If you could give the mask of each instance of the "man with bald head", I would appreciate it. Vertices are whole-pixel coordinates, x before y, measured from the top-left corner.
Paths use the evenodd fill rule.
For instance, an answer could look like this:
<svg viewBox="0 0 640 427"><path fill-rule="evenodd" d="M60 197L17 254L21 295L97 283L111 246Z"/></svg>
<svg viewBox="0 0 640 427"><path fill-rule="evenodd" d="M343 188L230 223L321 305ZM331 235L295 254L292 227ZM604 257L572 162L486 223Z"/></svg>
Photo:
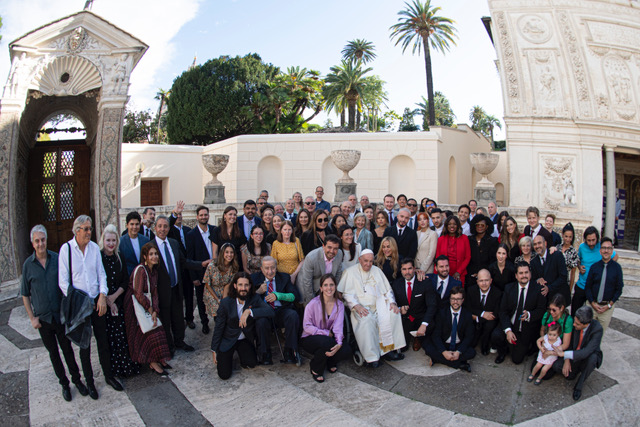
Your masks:
<svg viewBox="0 0 640 427"><path fill-rule="evenodd" d="M396 241L400 259L406 258L415 259L417 253L418 241L416 231L407 226L412 212L407 208L401 208L398 212L395 225L388 226L384 233L384 237L389 236L393 237Z"/></svg>
<svg viewBox="0 0 640 427"><path fill-rule="evenodd" d="M567 280L567 271L564 256L559 250L552 253L548 251L546 238L539 233L533 240L533 247L538 256L531 261L532 281L536 281L542 288L542 295L546 296L547 303L557 293L562 294L566 301L571 301L569 286Z"/></svg>
<svg viewBox="0 0 640 427"><path fill-rule="evenodd" d="M346 304L351 311L351 320L355 336L361 353L366 362L373 367L379 367L381 355L390 361L401 360L405 356L398 351L407 344L404 336L400 311L396 303L392 289L381 269L373 265L374 256L372 250L366 249L360 254L359 263L345 270L338 286L338 291L342 293Z"/></svg>
<svg viewBox="0 0 640 427"><path fill-rule="evenodd" d="M347 222L350 227L353 227L353 215L352 208L354 208L351 203L350 201L345 201L341 203L340 208L341 213L345 218Z"/></svg>
<svg viewBox="0 0 640 427"><path fill-rule="evenodd" d="M475 335L473 343L474 348L479 342L482 355L487 355L490 350L491 336L493 331L498 325L498 314L502 297L502 292L496 287L492 287L492 279L490 273L487 269L481 269L477 275L477 284L468 288L466 297L464 303L465 308L471 312L475 329Z"/></svg>

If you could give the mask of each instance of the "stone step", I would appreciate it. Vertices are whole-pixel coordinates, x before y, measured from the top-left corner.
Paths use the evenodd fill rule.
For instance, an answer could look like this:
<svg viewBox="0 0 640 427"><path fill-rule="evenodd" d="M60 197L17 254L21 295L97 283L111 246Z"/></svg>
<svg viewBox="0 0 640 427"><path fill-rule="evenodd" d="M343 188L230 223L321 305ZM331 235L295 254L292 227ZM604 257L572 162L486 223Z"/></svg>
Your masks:
<svg viewBox="0 0 640 427"><path fill-rule="evenodd" d="M623 274L624 287L625 286L636 286L640 287L640 275L629 275Z"/></svg>
<svg viewBox="0 0 640 427"><path fill-rule="evenodd" d="M625 278L629 276L640 276L640 266L630 265L621 264L622 270L623 270L623 274Z"/></svg>

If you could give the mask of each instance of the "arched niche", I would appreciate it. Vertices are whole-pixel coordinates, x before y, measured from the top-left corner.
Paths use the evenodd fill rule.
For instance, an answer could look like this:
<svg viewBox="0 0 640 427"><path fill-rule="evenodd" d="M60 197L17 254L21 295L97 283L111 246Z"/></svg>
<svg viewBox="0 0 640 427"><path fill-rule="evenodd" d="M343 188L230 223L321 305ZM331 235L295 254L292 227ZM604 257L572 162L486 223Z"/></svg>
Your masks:
<svg viewBox="0 0 640 427"><path fill-rule="evenodd" d="M322 164L322 171L321 182L325 193L323 198L331 203L335 200L336 189L335 185L338 180L343 176L342 172L336 167L331 158L332 157L326 157Z"/></svg>
<svg viewBox="0 0 640 427"><path fill-rule="evenodd" d="M448 196L449 200L448 199L449 204L458 204L457 195L457 169L455 157L451 156L449 160L449 192Z"/></svg>
<svg viewBox="0 0 640 427"><path fill-rule="evenodd" d="M256 187L259 191L265 188L269 193L269 197L272 202L280 202L284 200L284 178L283 163L278 157L272 156L267 156L260 160L258 167L257 180Z"/></svg>
<svg viewBox="0 0 640 427"><path fill-rule="evenodd" d="M505 193L504 184L500 182L499 182L495 184L496 190L496 202L498 206L504 206L506 205L505 200Z"/></svg>
<svg viewBox="0 0 640 427"><path fill-rule="evenodd" d="M388 180L389 186L388 191L392 194L398 194L403 193L409 195L416 194L415 184L416 170L416 166L414 160L408 156L404 155L400 155L393 158L389 163Z"/></svg>

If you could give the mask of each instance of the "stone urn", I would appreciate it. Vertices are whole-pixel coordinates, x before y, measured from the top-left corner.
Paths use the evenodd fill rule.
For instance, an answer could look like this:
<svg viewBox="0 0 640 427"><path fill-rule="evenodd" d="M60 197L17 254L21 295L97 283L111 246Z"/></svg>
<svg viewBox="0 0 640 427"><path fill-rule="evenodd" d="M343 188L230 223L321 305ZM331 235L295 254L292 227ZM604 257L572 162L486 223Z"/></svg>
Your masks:
<svg viewBox="0 0 640 427"><path fill-rule="evenodd" d="M494 185L487 177L490 173L494 171L498 164L499 160L499 154L483 152L481 153L470 153L470 161L473 167L482 175L482 179L474 186L474 197L479 205L487 206L489 202L496 202L496 189Z"/></svg>
<svg viewBox="0 0 640 427"><path fill-rule="evenodd" d="M337 181L340 183L354 183L355 181L349 175L349 171L355 168L359 161L361 156L361 152L357 150L335 150L331 152L331 158L336 167L343 172L343 176Z"/></svg>
<svg viewBox="0 0 640 427"><path fill-rule="evenodd" d="M222 183L218 180L217 175L225 169L228 164L229 160L229 155L221 154L203 154L202 157L202 161L205 168L212 176L213 178L211 181L207 183L208 186L213 185L222 185Z"/></svg>

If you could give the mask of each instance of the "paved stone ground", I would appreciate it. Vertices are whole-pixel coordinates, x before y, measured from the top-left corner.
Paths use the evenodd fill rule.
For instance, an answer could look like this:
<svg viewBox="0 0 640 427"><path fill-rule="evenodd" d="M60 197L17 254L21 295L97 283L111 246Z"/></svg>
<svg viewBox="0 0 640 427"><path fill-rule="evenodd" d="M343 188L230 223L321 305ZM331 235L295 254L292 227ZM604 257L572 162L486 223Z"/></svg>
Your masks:
<svg viewBox="0 0 640 427"><path fill-rule="evenodd" d="M472 373L461 372L438 365L427 368L424 352L409 351L404 361L385 364L376 370L357 367L352 361L342 362L339 373L326 375L326 383L318 384L311 379L306 361L302 367L280 364L248 370L237 369L229 381L218 380L208 349L211 335L204 336L199 330L187 330L187 341L196 347L196 353L177 352L170 378L161 378L145 370L137 377L124 380L125 392L116 392L104 384L94 346L92 358L100 400L96 401L80 396L72 385L73 402L64 402L47 354L36 331L32 329L20 300L13 299L0 303L0 418L5 426L121 426L290 425L405 425L421 424L449 426L532 425L589 425L632 426L640 424L640 299L623 298L615 309L613 321L603 340L604 364L587 382L581 400L576 403L571 398L572 383L558 375L538 387L526 382L533 355L523 365L515 366L508 359L500 366L493 364L494 355L476 357L472 362Z"/></svg>

